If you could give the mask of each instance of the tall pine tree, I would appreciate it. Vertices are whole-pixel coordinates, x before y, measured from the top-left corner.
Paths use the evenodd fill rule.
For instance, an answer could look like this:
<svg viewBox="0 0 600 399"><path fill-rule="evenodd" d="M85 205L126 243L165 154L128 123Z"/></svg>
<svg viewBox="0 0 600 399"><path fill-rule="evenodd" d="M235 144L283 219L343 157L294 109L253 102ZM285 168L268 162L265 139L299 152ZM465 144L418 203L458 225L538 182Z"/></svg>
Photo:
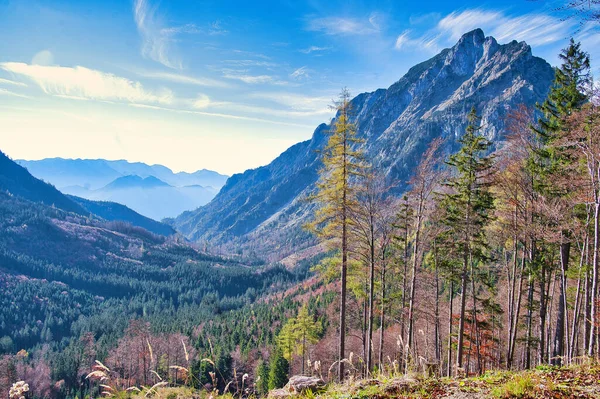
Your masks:
<svg viewBox="0 0 600 399"><path fill-rule="evenodd" d="M479 134L480 126L476 111L474 106L468 115L468 125L465 133L459 141L461 147L458 152L450 156L447 163L454 171L454 176L447 180L448 192L443 193L439 203L444 211L441 221L447 228L445 235L445 244L461 262L460 274L461 294L457 350L457 366L463 368L463 350L466 314L466 304L468 283L474 276L473 270L477 263L485 258L486 243L484 229L490 218L493 207L493 197L489 189L492 159L487 153L491 145L490 141ZM477 317L474 311L473 317Z"/></svg>
<svg viewBox="0 0 600 399"><path fill-rule="evenodd" d="M538 107L542 114L537 127L534 129L543 145L530 162L537 177L535 187L539 194L552 199L563 208L558 213L568 220L572 219L572 207L569 200L572 191L568 184L557 184L557 182L564 181L569 165L572 161L560 145L556 145L565 134L565 124L571 114L582 107L588 100L587 92L591 85L589 54L581 50L581 45L572 39L568 47L562 50L559 56L562 63L555 71L555 78L547 99ZM570 258L571 236L563 221L551 221L560 236L558 241L560 265L560 287L559 302L552 351L552 363L557 365L561 363L564 352L564 346L566 307L566 277ZM592 307L594 307L597 288L593 280L592 285ZM540 308L542 324L545 324L545 307L543 299ZM541 353L544 354L544 340L541 336ZM588 349L593 352L593 340L590 335L591 345ZM543 268L539 273L546 273ZM541 360L545 360L543 354Z"/></svg>
<svg viewBox="0 0 600 399"><path fill-rule="evenodd" d="M322 154L323 167L320 171L320 179L317 185L318 190L313 198L320 206L316 212L315 219L308 227L318 235L326 243L334 243L333 249L339 251L341 256L340 271L340 297L338 363L338 375L340 382L344 377L345 339L346 335L347 281L349 245L349 229L351 224L350 209L356 206L356 198L357 194L356 179L361 176L364 166L362 162L362 153L354 148L360 141L356 136L356 126L351 121L351 109L350 94L347 89L343 89L338 100L335 104L337 115L330 132L330 136Z"/></svg>

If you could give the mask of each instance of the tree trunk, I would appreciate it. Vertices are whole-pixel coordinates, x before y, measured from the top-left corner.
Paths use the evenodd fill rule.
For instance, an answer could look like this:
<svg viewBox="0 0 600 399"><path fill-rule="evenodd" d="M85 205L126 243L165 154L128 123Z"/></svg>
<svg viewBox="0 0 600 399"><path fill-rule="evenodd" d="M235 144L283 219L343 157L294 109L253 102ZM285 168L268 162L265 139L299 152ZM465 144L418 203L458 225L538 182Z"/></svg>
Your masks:
<svg viewBox="0 0 600 399"><path fill-rule="evenodd" d="M408 209L405 212L405 225L404 248L403 265L404 269L403 274L402 304L401 305L402 307L400 316L401 326L401 330L400 334L404 340L405 336L405 310L406 304L407 284L408 262ZM406 347L402 347L403 355L401 358L401 362L403 363L406 356ZM400 369L404 369L405 364L400 364Z"/></svg>
<svg viewBox="0 0 600 399"><path fill-rule="evenodd" d="M437 249L434 241L433 245L434 255L435 282L436 297L435 308L435 350L436 362L438 365L438 367L441 367L441 341L439 305L440 300L439 293L439 276L437 260Z"/></svg>
<svg viewBox="0 0 600 399"><path fill-rule="evenodd" d="M339 338L338 369L338 378L340 382L344 380L344 372L345 346L346 320L346 297L347 275L347 227L346 210L344 206L343 213L342 236L342 254L341 275L340 298L340 325Z"/></svg>
<svg viewBox="0 0 600 399"><path fill-rule="evenodd" d="M583 263L583 251L581 255L582 256L579 271L579 275L578 279L576 295L574 308L571 332L571 336L568 350L567 355L568 363L571 363L575 355L576 348L578 347L577 341L579 328L579 320L581 309L581 300L582 272L581 274Z"/></svg>
<svg viewBox="0 0 600 399"><path fill-rule="evenodd" d="M508 353L507 361L507 365L509 369L512 367L514 357L514 353L516 344L519 321L522 299L523 290L523 286L525 267L526 250L524 247L521 261L520 274L518 288L517 301L513 311L514 315L513 319L509 321L512 325L511 332L512 330L512 335L509 336L509 341L511 342L510 349Z"/></svg>
<svg viewBox="0 0 600 399"><path fill-rule="evenodd" d="M571 242L564 242L560 244L561 278L559 301L555 330L555 331L551 363L554 365L563 365L564 347L565 327L567 314L566 316L566 274L568 270L568 266Z"/></svg>
<svg viewBox="0 0 600 399"><path fill-rule="evenodd" d="M539 334L539 348L538 355L539 359L538 364L545 364L546 362L545 352L546 320L546 313L547 309L546 298L546 292L545 269L545 265L542 264L539 284L540 286L540 304L539 315L540 319Z"/></svg>
<svg viewBox="0 0 600 399"><path fill-rule="evenodd" d="M534 289L534 285L533 274L531 270L531 264L530 269L528 273L528 293L527 316L527 338L526 343L525 354L524 369L531 369L531 345L533 337L532 335L533 325L533 309ZM530 250L533 251L533 249Z"/></svg>
<svg viewBox="0 0 600 399"><path fill-rule="evenodd" d="M306 343L306 331L303 331L302 350L302 375L305 375L305 367L306 359L305 361Z"/></svg>
<svg viewBox="0 0 600 399"><path fill-rule="evenodd" d="M600 240L600 233L599 229L600 217L600 203L596 199L594 214L594 240L592 272L591 294L590 303L590 332L588 344L588 356L592 357L594 355L594 351L597 319L597 312L598 274L598 255Z"/></svg>
<svg viewBox="0 0 600 399"><path fill-rule="evenodd" d="M384 335L385 320L386 308L386 272L385 255L384 251L382 262L381 273L381 311L380 326L379 349L378 360L380 372L383 370L383 357Z"/></svg>
<svg viewBox="0 0 600 399"><path fill-rule="evenodd" d="M416 283L417 268L419 256L421 220L422 208L422 199L419 203L415 236L413 247L413 256L412 269L410 293L409 308L409 315L408 313L409 325L407 339L407 343L408 349L414 361L414 353L413 342L414 310L414 306ZM408 372L408 361L409 355L407 354L406 368L406 372Z"/></svg>
<svg viewBox="0 0 600 399"><path fill-rule="evenodd" d="M473 273L473 267L471 261L471 273L472 295L473 324L474 328L473 330L473 334L475 338L476 350L477 360L478 374L482 374L482 369L481 346L479 332L479 324L477 318L477 306L476 301L477 297L476 294L475 279Z"/></svg>
<svg viewBox="0 0 600 399"><path fill-rule="evenodd" d="M468 275L468 254L464 253L463 268L461 276L461 290L459 322L458 336L457 349L457 366L461 368L463 367L463 350L464 338L465 316L467 289Z"/></svg>
<svg viewBox="0 0 600 399"><path fill-rule="evenodd" d="M369 282L369 293L368 316L368 329L366 346L367 344L367 355L366 353L367 367L366 373L368 377L372 369L372 345L373 327L374 293L375 259L375 242L374 221L371 215L370 230L370 259Z"/></svg>
<svg viewBox="0 0 600 399"><path fill-rule="evenodd" d="M449 306L448 329L448 345L447 368L447 376L450 377L452 376L452 336L453 314L453 302L454 286L454 282L455 281L451 280L450 285L450 297Z"/></svg>

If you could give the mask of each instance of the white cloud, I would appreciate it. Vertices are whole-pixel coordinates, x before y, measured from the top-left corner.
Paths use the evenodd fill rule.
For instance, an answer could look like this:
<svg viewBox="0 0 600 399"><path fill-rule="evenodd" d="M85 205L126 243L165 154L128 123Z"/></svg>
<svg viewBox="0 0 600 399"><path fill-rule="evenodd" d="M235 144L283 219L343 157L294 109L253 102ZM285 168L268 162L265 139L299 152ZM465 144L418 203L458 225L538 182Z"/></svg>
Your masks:
<svg viewBox="0 0 600 399"><path fill-rule="evenodd" d="M188 100L188 105L194 109L209 113L219 110L219 115L230 115L232 118L244 116L238 114L258 114L286 118L304 118L331 114L332 112L328 106L331 100L325 97L313 97L283 92L270 92L265 93L254 93L248 96L252 105L241 103L225 101L214 101L204 94L199 94L196 99ZM268 104L264 106L254 105L257 101L255 100L264 100L277 106L275 107ZM155 107L153 106L143 106L146 107Z"/></svg>
<svg viewBox="0 0 600 399"><path fill-rule="evenodd" d="M161 28L160 31L161 34L170 36L180 34L206 34L212 36L219 35L223 35L228 33L228 31L221 27L221 23L220 19L209 24L207 28L202 28L195 24L190 23L180 26Z"/></svg>
<svg viewBox="0 0 600 399"><path fill-rule="evenodd" d="M203 94L199 94L197 98L192 102L192 106L197 109L203 109L208 107L211 103L210 99L207 95Z"/></svg>
<svg viewBox="0 0 600 399"><path fill-rule="evenodd" d="M278 125L314 128L314 126L296 123L267 119L227 113L214 112L190 110L171 108L159 106L142 104L129 104L130 106L138 108L175 112L183 114L188 114L206 116L237 120L244 120ZM230 103L218 103L223 106L227 105L231 109L236 109L242 111L248 111L256 113L261 113L260 111L265 114L280 116L291 116L283 111L280 113L268 113L269 109Z"/></svg>
<svg viewBox="0 0 600 399"><path fill-rule="evenodd" d="M410 30L406 30L398 36L395 43L395 47L396 49L400 49L406 45L412 42L412 41L409 36L410 32Z"/></svg>
<svg viewBox="0 0 600 399"><path fill-rule="evenodd" d="M48 66L53 64L54 62L54 58L52 53L48 50L43 50L34 55L32 59L31 63L37 65L41 65Z"/></svg>
<svg viewBox="0 0 600 399"><path fill-rule="evenodd" d="M147 91L141 83L111 74L79 66L73 67L32 65L13 62L0 63L0 69L31 79L47 94L65 96L72 98L79 98L99 100L105 100L124 101L132 103L151 103L168 104L173 101L173 93L166 89L159 92Z"/></svg>
<svg viewBox="0 0 600 399"><path fill-rule="evenodd" d="M440 20L435 27L414 38L410 30L406 30L397 37L395 47L400 50L411 48L429 49L433 53L438 52L442 48L453 44L465 33L480 27L487 35L491 35L500 42L505 42L513 40L524 41L533 46L541 46L551 44L563 40L570 35L574 22L561 20L549 15L533 13L517 16L509 15L500 11L476 9L452 12Z"/></svg>
<svg viewBox="0 0 600 399"><path fill-rule="evenodd" d="M284 85L288 82L281 81L270 75L249 75L244 73L238 72L229 71L225 72L223 76L228 79L240 80L241 81L248 84L267 84Z"/></svg>
<svg viewBox="0 0 600 399"><path fill-rule="evenodd" d="M16 86L27 87L27 84L23 83L24 82L19 82L7 79L0 78L0 84L3 84Z"/></svg>
<svg viewBox="0 0 600 399"><path fill-rule="evenodd" d="M476 10L455 11L438 22L438 26L440 30L451 34L450 39L457 40L464 33L476 28L482 28L486 33L490 34L500 41L506 41L510 40L525 41L530 45L537 46L548 44L565 39L569 34L572 22L564 21L552 16L542 14L532 13L519 16L512 16L496 11Z"/></svg>
<svg viewBox="0 0 600 399"><path fill-rule="evenodd" d="M334 17L329 17L315 18L308 20L306 29L310 31L318 31L330 35L367 35L379 32L380 28L377 16L371 15L371 17L365 20L352 18Z"/></svg>
<svg viewBox="0 0 600 399"><path fill-rule="evenodd" d="M331 50L331 47L325 47L311 46L307 48L299 50L300 52L305 54L318 53L325 52Z"/></svg>
<svg viewBox="0 0 600 399"><path fill-rule="evenodd" d="M245 56L258 58L262 59L269 60L272 58L264 54L255 52L237 49L233 49L232 52L237 54L241 54Z"/></svg>
<svg viewBox="0 0 600 399"><path fill-rule="evenodd" d="M332 101L325 97L313 97L284 92L268 92L264 93L254 93L248 96L250 104L226 101L214 101L204 94L199 94L195 99L186 101L191 108L208 114L221 116L228 115L232 118L245 118L256 119L256 116L246 116L255 114L285 118L304 118L331 114L332 112L328 105ZM263 106L256 104L258 100L263 100L273 104L274 106L267 104ZM154 108L155 106L141 105L145 108ZM183 112L188 111L180 108L178 111ZM175 109L168 108L170 111Z"/></svg>
<svg viewBox="0 0 600 399"><path fill-rule="evenodd" d="M368 20L372 27L376 29L376 31L380 31L383 24L384 16L379 13L376 12L372 13Z"/></svg>
<svg viewBox="0 0 600 399"><path fill-rule="evenodd" d="M487 31L491 25L497 24L503 17L502 13L494 11L468 10L460 12L454 12L448 15L438 22L437 27L442 32L449 34L448 39L455 41L459 39L463 34L476 28L481 28L488 27Z"/></svg>
<svg viewBox="0 0 600 399"><path fill-rule="evenodd" d="M433 23L441 19L441 14L437 12L431 12L431 13L415 15L411 15L409 18L409 23L412 25L418 25L428 23Z"/></svg>
<svg viewBox="0 0 600 399"><path fill-rule="evenodd" d="M138 30L143 40L142 50L141 51L143 56L151 59L173 69L182 69L182 64L181 60L173 55L171 48L172 40L173 28L163 28L156 14L156 7L152 7L148 4L148 0L134 0L134 19ZM191 25L186 27L191 29Z"/></svg>
<svg viewBox="0 0 600 399"><path fill-rule="evenodd" d="M417 38L412 38L411 36L412 30L406 30L398 36L395 43L395 47L397 50L401 50L405 48L410 48L412 49L417 48L428 51L433 53L437 53L441 50L441 46L439 42L442 37L444 37L442 33L429 32Z"/></svg>
<svg viewBox="0 0 600 399"><path fill-rule="evenodd" d="M276 63L267 61L263 61L246 59L242 59L238 60L225 60L221 61L225 64L228 64L233 66L246 67L263 67L270 68L280 66Z"/></svg>
<svg viewBox="0 0 600 399"><path fill-rule="evenodd" d="M219 19L210 24L208 32L209 35L223 35L228 33L228 31L222 27L222 23Z"/></svg>
<svg viewBox="0 0 600 399"><path fill-rule="evenodd" d="M30 99L31 97L22 94L16 93L6 89L0 88L0 95L3 96L11 96L15 97L24 98Z"/></svg>
<svg viewBox="0 0 600 399"><path fill-rule="evenodd" d="M196 25L191 23L180 26L163 28L160 29L160 33L164 35L172 35L184 33L193 34L202 32L202 30Z"/></svg>
<svg viewBox="0 0 600 399"><path fill-rule="evenodd" d="M226 102L215 104L215 107L230 111L230 112L267 115L282 118L300 118L300 119L322 115L327 115L333 113L328 109L303 110L293 109L285 109L266 107L236 103Z"/></svg>
<svg viewBox="0 0 600 399"><path fill-rule="evenodd" d="M231 87L231 85L225 82L208 78L194 77L177 73L165 72L137 71L135 71L138 75L146 78L170 81L175 83L179 83L192 85L212 87L217 87L224 88Z"/></svg>
<svg viewBox="0 0 600 399"><path fill-rule="evenodd" d="M309 72L306 66L304 66L297 69L290 74L291 79L300 80L305 79L310 77Z"/></svg>
<svg viewBox="0 0 600 399"><path fill-rule="evenodd" d="M249 96L252 98L259 99L283 105L295 111L302 111L314 114L327 114L331 113L329 106L332 102L331 98L323 96L308 96L292 93L282 92L264 92L260 93L254 93Z"/></svg>

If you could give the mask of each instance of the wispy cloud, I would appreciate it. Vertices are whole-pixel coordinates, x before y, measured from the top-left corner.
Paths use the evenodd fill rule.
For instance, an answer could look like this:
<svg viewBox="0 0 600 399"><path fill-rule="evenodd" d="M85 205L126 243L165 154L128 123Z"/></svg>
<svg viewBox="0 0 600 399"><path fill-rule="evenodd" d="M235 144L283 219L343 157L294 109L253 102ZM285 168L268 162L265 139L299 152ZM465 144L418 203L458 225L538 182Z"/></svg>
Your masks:
<svg viewBox="0 0 600 399"><path fill-rule="evenodd" d="M179 113L213 117L237 120L244 120L256 122L280 125L301 127L308 128L314 128L314 126L303 124L262 118L239 115L218 112L214 112L191 110L179 109L160 106L140 104L130 104L130 106L143 109L159 110Z"/></svg>
<svg viewBox="0 0 600 399"><path fill-rule="evenodd" d="M233 116L263 115L281 118L304 118L331 114L332 112L328 105L332 101L324 97L312 97L289 93L273 92L268 92L264 93L253 93L247 98L251 104L227 101L214 101L205 94L199 94L196 99L190 100L188 103L191 109L207 112L226 114ZM264 105L256 105L258 101L262 100Z"/></svg>
<svg viewBox="0 0 600 399"><path fill-rule="evenodd" d="M20 82L7 79L0 78L0 84L10 85L14 86L27 87L27 84Z"/></svg>
<svg viewBox="0 0 600 399"><path fill-rule="evenodd" d="M41 65L52 65L54 62L54 57L50 50L42 50L34 55L31 62L32 64Z"/></svg>
<svg viewBox="0 0 600 399"><path fill-rule="evenodd" d="M231 59L232 60L223 60L222 62L229 65L243 67L260 67L271 68L276 67L279 65L273 62L267 61L256 60L246 59L235 60Z"/></svg>
<svg viewBox="0 0 600 399"><path fill-rule="evenodd" d="M329 106L332 102L332 98L324 96L308 96L299 94L283 92L264 92L260 93L254 93L250 95L251 98L263 100L282 105L296 111L301 111L316 114L329 114L331 111Z"/></svg>
<svg viewBox="0 0 600 399"><path fill-rule="evenodd" d="M379 17L373 14L368 18L363 19L338 17L321 17L308 19L306 26L307 31L315 31L322 32L329 35L368 35L378 33L380 30Z"/></svg>
<svg viewBox="0 0 600 399"><path fill-rule="evenodd" d="M271 75L264 75L266 74L258 75L251 75L244 72L240 72L232 71L225 70L223 76L228 79L238 80L248 84L263 84L286 85L288 82L282 81Z"/></svg>
<svg viewBox="0 0 600 399"><path fill-rule="evenodd" d="M439 33L435 32L429 32L416 38L412 38L412 31L409 29L401 33L397 38L395 42L395 47L397 50L401 50L405 48L415 48L424 49L434 53L438 52L440 50L440 46L439 42L443 35Z"/></svg>
<svg viewBox="0 0 600 399"><path fill-rule="evenodd" d="M307 67L303 66L293 71L290 75L291 78L295 80L300 80L309 78L309 71Z"/></svg>
<svg viewBox="0 0 600 399"><path fill-rule="evenodd" d="M237 49L233 49L232 52L236 54L241 54L246 56L251 57L262 59L269 60L272 58L264 54L255 52Z"/></svg>
<svg viewBox="0 0 600 399"><path fill-rule="evenodd" d="M415 25L426 24L434 23L442 18L441 14L437 12L431 12L431 13L412 15L409 18L409 22L411 25Z"/></svg>
<svg viewBox="0 0 600 399"><path fill-rule="evenodd" d="M478 9L452 13L441 20L438 24L440 30L451 33L451 39L456 40L464 33L478 27L483 28L500 41L510 40L525 41L534 46L543 45L565 39L569 34L569 30L572 23L568 21L563 21L555 17L548 15L531 13L519 16L512 16L496 11L486 11Z"/></svg>
<svg viewBox="0 0 600 399"><path fill-rule="evenodd" d="M149 4L148 0L134 0L134 18L138 31L142 38L143 42L141 51L143 56L151 59L173 69L182 69L182 63L180 59L172 54L172 49L171 49L173 30L163 27L157 15L157 9ZM189 25L186 29L193 29L193 25Z"/></svg>
<svg viewBox="0 0 600 399"><path fill-rule="evenodd" d="M410 48L421 48L428 49L432 52L437 52L442 48L452 44L465 33L476 28L482 28L485 33L494 37L501 42L512 40L525 41L532 46L541 46L551 44L563 40L570 35L573 25L572 21L565 21L549 15L534 13L516 16L507 14L501 11L477 9L470 9L451 13L440 19L435 27L419 35L413 35L412 30L405 30L396 38L395 47L400 50Z"/></svg>
<svg viewBox="0 0 600 399"><path fill-rule="evenodd" d="M210 99L207 95L203 94L200 94L196 99L192 101L192 107L198 109L203 109L208 107L211 103Z"/></svg>
<svg viewBox="0 0 600 399"><path fill-rule="evenodd" d="M302 53L307 54L316 53L320 53L328 51L332 49L331 47L324 47L314 46L310 46L310 47L303 49L298 50Z"/></svg>
<svg viewBox="0 0 600 399"><path fill-rule="evenodd" d="M28 99L32 97L29 97L29 96L17 93L14 92L3 88L0 88L0 96L9 96L22 98L26 98Z"/></svg>
<svg viewBox="0 0 600 399"><path fill-rule="evenodd" d="M180 26L169 27L161 28L160 31L163 35L168 35L170 36L180 34L205 34L210 36L223 35L228 33L228 30L224 29L220 20L218 20L211 23L205 28L204 28L192 23L190 23Z"/></svg>
<svg viewBox="0 0 600 399"><path fill-rule="evenodd" d="M226 88L231 86L230 84L222 81L208 78L196 77L186 75L177 73L153 71L136 71L137 75L147 78L167 81L189 85Z"/></svg>
<svg viewBox="0 0 600 399"><path fill-rule="evenodd" d="M191 23L180 26L160 28L160 33L164 35L174 35L184 33L193 34L197 33L201 33L202 31L196 24Z"/></svg>
<svg viewBox="0 0 600 399"><path fill-rule="evenodd" d="M223 35L228 33L228 31L222 27L222 21L218 20L213 22L212 22L209 27L208 32L209 35Z"/></svg>
<svg viewBox="0 0 600 399"><path fill-rule="evenodd" d="M131 103L147 103L170 104L173 100L173 93L167 89L157 92L146 90L141 83L111 74L79 66L72 67L35 65L13 62L0 63L0 68L11 73L23 76L30 79L40 87L47 94L63 96L69 96L69 98L114 101L123 101Z"/></svg>

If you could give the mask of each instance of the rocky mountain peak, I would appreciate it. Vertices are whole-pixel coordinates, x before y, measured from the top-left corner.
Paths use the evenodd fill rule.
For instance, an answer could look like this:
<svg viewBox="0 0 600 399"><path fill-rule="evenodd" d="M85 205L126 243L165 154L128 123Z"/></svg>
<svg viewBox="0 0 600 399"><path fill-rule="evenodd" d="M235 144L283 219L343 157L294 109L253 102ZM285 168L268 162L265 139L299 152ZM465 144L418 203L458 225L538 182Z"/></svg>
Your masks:
<svg viewBox="0 0 600 399"><path fill-rule="evenodd" d="M400 182L395 191L402 192L427 145L437 137L446 138L446 151L454 151L467 123L467 113L474 106L482 119L482 133L496 142L503 140L504 124L508 113L520 104L532 106L546 97L554 75L552 67L543 59L532 56L530 47L526 43L514 41L501 45L492 37L486 37L481 29L476 29L463 35L454 46L413 67L401 78L387 89L357 95L351 102L358 136L364 139L362 150L375 167L385 172L390 181ZM232 176L223 189L211 202L195 211L182 214L174 222L176 228L193 240L207 240L219 245L230 244L248 251L259 249L257 256L272 251L275 258L298 249L297 243L302 242L310 246L310 239L301 227L311 213L311 204L303 200L314 187L321 164L317 151L325 144L330 125L321 124L315 131L312 139L292 146L269 165Z"/></svg>

